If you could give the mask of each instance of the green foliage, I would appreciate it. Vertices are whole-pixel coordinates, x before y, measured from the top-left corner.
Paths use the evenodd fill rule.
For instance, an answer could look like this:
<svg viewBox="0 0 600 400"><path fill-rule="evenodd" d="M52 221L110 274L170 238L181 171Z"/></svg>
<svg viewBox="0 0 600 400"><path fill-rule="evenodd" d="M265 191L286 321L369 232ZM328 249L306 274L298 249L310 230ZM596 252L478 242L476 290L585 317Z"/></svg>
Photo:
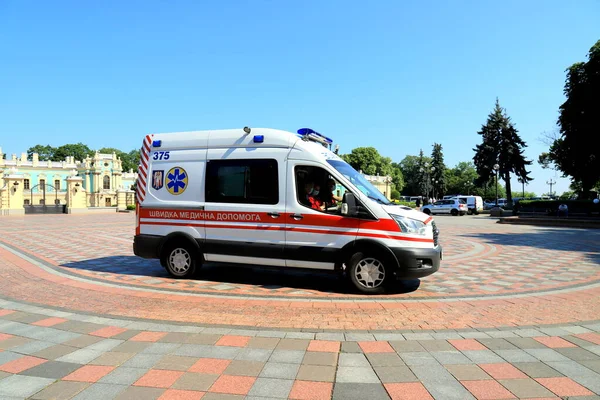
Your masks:
<svg viewBox="0 0 600 400"><path fill-rule="evenodd" d="M109 147L107 148L102 148L98 150L101 153L110 154L115 153L122 162L122 168L125 173L131 170L136 171L139 165L140 155L139 150L131 150L128 154L118 149Z"/></svg>
<svg viewBox="0 0 600 400"><path fill-rule="evenodd" d="M401 192L406 195L412 196L421 194L421 173L419 170L423 163L432 161L427 157L423 157L422 159L418 156L408 155L398 164L403 174L405 186Z"/></svg>
<svg viewBox="0 0 600 400"><path fill-rule="evenodd" d="M94 152L86 145L82 143L75 144L68 144L58 147L54 153L51 161L64 161L67 156L74 156L75 160L80 161L84 160L87 156L92 156Z"/></svg>
<svg viewBox="0 0 600 400"><path fill-rule="evenodd" d="M454 168L445 170L445 176L446 188L445 193L450 194L466 194L464 195L472 194L475 187L475 181L478 176L474 165L470 162L459 162Z"/></svg>
<svg viewBox="0 0 600 400"><path fill-rule="evenodd" d="M398 205L405 206L409 207L414 208L416 207L416 203L414 202L403 201L399 200L395 200L394 203Z"/></svg>
<svg viewBox="0 0 600 400"><path fill-rule="evenodd" d="M41 145L37 145L29 148L27 152L28 159L32 159L33 153L37 153L40 161L45 161L52 160L55 154L57 149L49 145Z"/></svg>
<svg viewBox="0 0 600 400"><path fill-rule="evenodd" d="M600 147L593 144L597 142L600 129L600 72L600 40L593 45L588 54L588 61L575 63L567 69L567 75L564 90L566 100L559 108L560 115L558 120L561 136L554 141L550 147L548 157L564 174L572 177L574 181L579 183L583 196L589 198L591 189L600 183Z"/></svg>
<svg viewBox="0 0 600 400"><path fill-rule="evenodd" d="M392 178L392 182L394 189L400 193L401 193L405 185L404 177L399 163L392 163L392 172L391 174Z"/></svg>
<svg viewBox="0 0 600 400"><path fill-rule="evenodd" d="M537 197L536 193L532 192L525 191L525 196L523 196L523 192L522 191L518 191L518 192L513 191L512 194L512 198L524 198L522 197L528 198L532 198Z"/></svg>
<svg viewBox="0 0 600 400"><path fill-rule="evenodd" d="M569 215L577 214L596 215L600 212L600 203L595 204L590 200L524 200L516 203L514 209L515 213L534 212L539 212L546 213L550 215L557 215L559 205L563 204L567 205L568 209Z"/></svg>
<svg viewBox="0 0 600 400"><path fill-rule="evenodd" d="M442 197L445 192L446 194L446 171L447 169L444 161L442 149L442 145L434 142L431 158L431 165L436 168L431 175L431 180L434 191L437 197Z"/></svg>
<svg viewBox="0 0 600 400"><path fill-rule="evenodd" d="M576 194L575 193L574 191L564 191L559 198L562 200L569 199Z"/></svg>
<svg viewBox="0 0 600 400"><path fill-rule="evenodd" d="M471 192L472 195L481 196L483 200L494 201L496 198L496 192L495 179L491 179L489 182L480 187L475 187ZM505 186L500 182L498 184L498 198L507 198L507 194Z"/></svg>
<svg viewBox="0 0 600 400"><path fill-rule="evenodd" d="M477 172L479 176L476 183L480 186L489 180L495 173L493 166L498 163L499 167L498 175L500 179L504 180L508 194L507 201L511 203L511 174L513 173L527 184L531 179L526 167L533 163L524 158L524 148L528 146L520 137L516 128L497 99L494 110L488 116L487 122L482 127L478 134L482 136L482 143L476 146L474 160Z"/></svg>
<svg viewBox="0 0 600 400"><path fill-rule="evenodd" d="M350 154L342 155L341 157L356 170L362 172L367 175L390 175L392 172L391 158L381 156L377 150L373 147L360 147L352 150Z"/></svg>
<svg viewBox="0 0 600 400"><path fill-rule="evenodd" d="M396 200L398 200L399 199L401 195L399 191L395 189L394 188L391 192L391 199Z"/></svg>
<svg viewBox="0 0 600 400"><path fill-rule="evenodd" d="M134 205L127 205L126 208L128 210L135 210L136 208L136 206Z"/></svg>

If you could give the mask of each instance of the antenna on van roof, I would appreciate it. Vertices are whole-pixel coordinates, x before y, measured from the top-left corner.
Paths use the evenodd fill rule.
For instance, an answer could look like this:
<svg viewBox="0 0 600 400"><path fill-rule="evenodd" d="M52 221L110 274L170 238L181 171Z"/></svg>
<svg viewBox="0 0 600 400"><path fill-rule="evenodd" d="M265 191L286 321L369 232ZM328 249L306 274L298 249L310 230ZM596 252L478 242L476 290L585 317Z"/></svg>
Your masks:
<svg viewBox="0 0 600 400"><path fill-rule="evenodd" d="M333 140L309 128L300 128L297 132L300 137L304 140L308 141L309 140L317 142L322 144L326 147L331 147Z"/></svg>

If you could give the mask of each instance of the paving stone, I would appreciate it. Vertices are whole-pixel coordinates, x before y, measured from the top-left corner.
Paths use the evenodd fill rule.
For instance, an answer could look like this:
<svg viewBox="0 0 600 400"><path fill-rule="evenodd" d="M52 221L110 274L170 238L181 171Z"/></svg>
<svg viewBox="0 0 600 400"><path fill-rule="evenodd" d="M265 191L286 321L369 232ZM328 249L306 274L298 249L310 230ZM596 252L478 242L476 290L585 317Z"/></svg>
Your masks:
<svg viewBox="0 0 600 400"><path fill-rule="evenodd" d="M346 340L344 334L342 333L317 333L315 336L316 340L338 341L342 342Z"/></svg>
<svg viewBox="0 0 600 400"><path fill-rule="evenodd" d="M248 394L250 396L259 396L266 397L287 399L292 387L294 381L290 379L259 378L255 382Z"/></svg>
<svg viewBox="0 0 600 400"><path fill-rule="evenodd" d="M395 351L399 353L406 353L423 352L426 350L416 341L391 341L390 344Z"/></svg>
<svg viewBox="0 0 600 400"><path fill-rule="evenodd" d="M453 350L455 351L435 351L430 353L439 363L443 365L458 364L469 364L473 362L459 351Z"/></svg>
<svg viewBox="0 0 600 400"><path fill-rule="evenodd" d="M528 353L523 350L518 349L514 350L497 350L494 352L505 360L511 363L516 362L534 362L538 361L537 359ZM499 361L502 362L504 361Z"/></svg>
<svg viewBox="0 0 600 400"><path fill-rule="evenodd" d="M190 367L196 363L197 359L198 358L181 356L168 355L164 355L160 360L153 368L156 369L166 370L187 371Z"/></svg>
<svg viewBox="0 0 600 400"><path fill-rule="evenodd" d="M400 341L405 340L404 336L402 334L398 333L375 333L374 336L377 341Z"/></svg>
<svg viewBox="0 0 600 400"><path fill-rule="evenodd" d="M141 331L132 329L131 329L116 335L111 338L114 339L123 340L127 341L142 332ZM147 342L140 342L143 343L149 343Z"/></svg>
<svg viewBox="0 0 600 400"><path fill-rule="evenodd" d="M72 339L63 343L63 345L73 347L82 348L87 347L96 343L103 341L103 338L94 336L86 335L81 335L81 336L74 339Z"/></svg>
<svg viewBox="0 0 600 400"><path fill-rule="evenodd" d="M547 361L568 361L569 359L556 351L552 349L527 349L524 351L531 355L540 361L546 362Z"/></svg>
<svg viewBox="0 0 600 400"><path fill-rule="evenodd" d="M276 338L260 337L255 337L250 339L247 345L248 348L268 349L272 350L276 348L278 344L280 339Z"/></svg>
<svg viewBox="0 0 600 400"><path fill-rule="evenodd" d="M539 342L531 338L528 338L518 337L516 338L506 338L506 340L515 346L520 349L538 349L547 348L546 346Z"/></svg>
<svg viewBox="0 0 600 400"><path fill-rule="evenodd" d="M269 378L290 379L294 380L296 376L300 367L300 364L291 364L271 362L267 362L264 367L259 376Z"/></svg>
<svg viewBox="0 0 600 400"><path fill-rule="evenodd" d="M404 366L405 364L401 358L397 354L393 353L371 353L366 355L371 365L375 367L380 366L385 367L389 367Z"/></svg>
<svg viewBox="0 0 600 400"><path fill-rule="evenodd" d="M457 332L436 332L431 334L432 338L436 340L461 339L463 337Z"/></svg>
<svg viewBox="0 0 600 400"><path fill-rule="evenodd" d="M227 367L223 373L223 374L227 375L242 376L246 376L257 377L261 372L264 367L265 362L255 361L237 360L233 360Z"/></svg>
<svg viewBox="0 0 600 400"><path fill-rule="evenodd" d="M344 353L363 353L362 349L360 347L357 342L342 342L341 347L341 352Z"/></svg>
<svg viewBox="0 0 600 400"><path fill-rule="evenodd" d="M32 399L37 400L68 400L70 399L82 391L90 385L89 383L83 382L58 381L47 387L33 396Z"/></svg>
<svg viewBox="0 0 600 400"><path fill-rule="evenodd" d="M208 345L213 345L220 339L222 335L201 333L199 334L193 334L188 337L185 343L187 344Z"/></svg>
<svg viewBox="0 0 600 400"><path fill-rule="evenodd" d="M88 349L100 351L111 351L124 342L123 340L111 339L105 339L90 345L84 348Z"/></svg>
<svg viewBox="0 0 600 400"><path fill-rule="evenodd" d="M287 332L285 338L294 339L306 339L311 340L315 339L315 334L308 332Z"/></svg>
<svg viewBox="0 0 600 400"><path fill-rule="evenodd" d="M29 397L40 391L54 382L54 379L19 375L13 375L0 381L0 398L10 397L23 398Z"/></svg>
<svg viewBox="0 0 600 400"><path fill-rule="evenodd" d="M585 327L580 326L576 325L570 325L572 326L567 326L561 327L562 329L567 331L571 333L572 334L579 334L591 332L591 330Z"/></svg>
<svg viewBox="0 0 600 400"><path fill-rule="evenodd" d="M77 369L81 368L81 364L71 363L56 361L48 361L20 373L22 375L33 376L45 378L57 379L61 379Z"/></svg>
<svg viewBox="0 0 600 400"><path fill-rule="evenodd" d="M216 393L206 393L202 398L202 400L246 400L244 396L240 395L235 395Z"/></svg>
<svg viewBox="0 0 600 400"><path fill-rule="evenodd" d="M27 338L19 337L16 336L2 341L0 341L0 350L6 350L32 342L32 340Z"/></svg>
<svg viewBox="0 0 600 400"><path fill-rule="evenodd" d="M274 350L269 358L269 362L283 363L300 364L304 358L306 351L284 350Z"/></svg>
<svg viewBox="0 0 600 400"><path fill-rule="evenodd" d="M561 328L555 327L540 327L538 330L543 333L549 336L563 336L568 335L571 333L569 331Z"/></svg>
<svg viewBox="0 0 600 400"><path fill-rule="evenodd" d="M484 339L489 338L491 337L487 334L483 332L473 331L469 331L471 332L460 332L460 334L463 338L468 339Z"/></svg>
<svg viewBox="0 0 600 400"><path fill-rule="evenodd" d="M287 332L283 331L263 330L265 331L258 331L257 334L258 337L275 338L284 338Z"/></svg>
<svg viewBox="0 0 600 400"><path fill-rule="evenodd" d="M527 362L523 363L519 362L515 362L513 365L532 378L542 378L561 377L564 375L559 372L555 370L547 365L541 362Z"/></svg>
<svg viewBox="0 0 600 400"><path fill-rule="evenodd" d="M460 365L446 365L445 367L454 377L460 381L467 380L489 380L493 379L482 369L478 365L466 364Z"/></svg>
<svg viewBox="0 0 600 400"><path fill-rule="evenodd" d="M356 342L365 341L374 341L376 340L374 335L369 333L347 333L346 332L344 341L352 341Z"/></svg>
<svg viewBox="0 0 600 400"><path fill-rule="evenodd" d="M439 365L438 361L430 354L426 352L408 352L404 353L400 353L400 356L405 364L409 366L420 365Z"/></svg>
<svg viewBox="0 0 600 400"><path fill-rule="evenodd" d="M118 400L155 400L159 398L165 390L161 389L146 387L137 387L131 386L120 393L115 399ZM73 400L79 400L78 398Z"/></svg>
<svg viewBox="0 0 600 400"><path fill-rule="evenodd" d="M158 342L161 343L173 343L182 344L187 343L188 338L192 335L190 333L170 332L165 336L159 339Z"/></svg>
<svg viewBox="0 0 600 400"><path fill-rule="evenodd" d="M589 350L588 347L592 346L592 343L574 336L566 335L568 336L563 336L562 338L580 347L583 347Z"/></svg>
<svg viewBox="0 0 600 400"><path fill-rule="evenodd" d="M487 339L479 339L478 341L486 347L491 350L507 350L518 349L515 345L504 339L500 338L491 338Z"/></svg>
<svg viewBox="0 0 600 400"><path fill-rule="evenodd" d="M549 398L554 397L554 394L543 386L532 379L509 379L507 380L499 380L498 382L519 398Z"/></svg>
<svg viewBox="0 0 600 400"><path fill-rule="evenodd" d="M180 344L172 343L153 343L149 346L140 352L146 354L169 354L174 352L178 350L181 346Z"/></svg>
<svg viewBox="0 0 600 400"><path fill-rule="evenodd" d="M264 362L268 361L273 352L272 350L264 349L254 349L244 348L240 350L239 348L228 348L232 350L236 350L235 352L231 351L229 355L227 352L222 352L223 354L221 356L221 352L217 352L217 354L208 356L206 357L217 358L224 358L229 359L229 357L234 358L237 360L256 361ZM218 350L220 349L214 348Z"/></svg>
<svg viewBox="0 0 600 400"><path fill-rule="evenodd" d="M208 391L211 386L212 386L219 376L220 375L214 374L207 374L193 373L187 372L182 375L171 387L174 389L185 390Z"/></svg>
<svg viewBox="0 0 600 400"><path fill-rule="evenodd" d="M51 342L41 341L36 340L22 345L10 348L12 352L23 354L30 355L48 348L54 346L55 344Z"/></svg>
<svg viewBox="0 0 600 400"><path fill-rule="evenodd" d="M333 400L363 400L367 399L372 400L378 400L389 399L387 392L381 383L337 383L334 385L333 396Z"/></svg>
<svg viewBox="0 0 600 400"><path fill-rule="evenodd" d="M377 366L373 368L382 383L395 383L414 382L418 382L418 380L414 374L413 374L408 366Z"/></svg>
<svg viewBox="0 0 600 400"><path fill-rule="evenodd" d="M12 375L11 373L3 372L5 371L0 371L0 380L1 380Z"/></svg>
<svg viewBox="0 0 600 400"><path fill-rule="evenodd" d="M123 366L127 367L138 368L151 368L159 362L163 355L157 354L137 354L124 363L123 362Z"/></svg>
<svg viewBox="0 0 600 400"><path fill-rule="evenodd" d="M581 348L560 348L555 350L561 354L573 360L578 361L587 361L600 360L600 356L593 353L585 349Z"/></svg>
<svg viewBox="0 0 600 400"><path fill-rule="evenodd" d="M93 350L86 349L80 349L59 358L55 361L60 361L73 363L86 364L103 354L102 352Z"/></svg>
<svg viewBox="0 0 600 400"><path fill-rule="evenodd" d="M474 400L474 398L466 388L451 374L442 365L424 365L420 366L414 366L410 368L416 376L422 383L435 399L441 399Z"/></svg>
<svg viewBox="0 0 600 400"><path fill-rule="evenodd" d="M81 392L72 399L75 400L111 400L116 398L127 389L127 386L122 385L118 385L106 383L94 383L86 389Z"/></svg>
<svg viewBox="0 0 600 400"><path fill-rule="evenodd" d="M520 338L515 333L508 331L487 331L486 333L492 338Z"/></svg>
<svg viewBox="0 0 600 400"><path fill-rule="evenodd" d="M91 361L89 364L93 365L112 366L116 366L120 365L124 363L136 354L130 353L112 352L108 352L103 354L97 358Z"/></svg>
<svg viewBox="0 0 600 400"><path fill-rule="evenodd" d="M596 361L581 361L580 363L589 369L599 374L600 374L600 361L598 360L594 360Z"/></svg>
<svg viewBox="0 0 600 400"><path fill-rule="evenodd" d="M434 339L430 340L419 341L419 343L425 350L430 352L441 351L451 351L455 350L454 346L445 340L438 340Z"/></svg>
<svg viewBox="0 0 600 400"><path fill-rule="evenodd" d="M205 357L212 347L208 345L194 344L184 344L171 354L179 356L200 357ZM235 350L237 348L228 348Z"/></svg>
<svg viewBox="0 0 600 400"><path fill-rule="evenodd" d="M312 365L316 365L335 366L337 363L338 357L338 353L318 352L306 352L303 360L302 364Z"/></svg>
<svg viewBox="0 0 600 400"><path fill-rule="evenodd" d="M278 350L290 350L305 351L308 347L310 341L305 339L291 339L285 338L287 339L280 339L275 349Z"/></svg>
<svg viewBox="0 0 600 400"><path fill-rule="evenodd" d="M429 333L419 332L421 333L404 333L403 335L407 341L419 341L430 340L434 340L433 336Z"/></svg>
<svg viewBox="0 0 600 400"><path fill-rule="evenodd" d="M71 353L77 350L77 348L73 347L66 346L61 344L57 344L32 354L33 356L50 360L54 360L63 356Z"/></svg>
<svg viewBox="0 0 600 400"><path fill-rule="evenodd" d="M74 320L68 320L68 321L55 325L54 328L62 330L82 334L88 334L102 328L99 325L91 323L78 321Z"/></svg>
<svg viewBox="0 0 600 400"><path fill-rule="evenodd" d="M336 367L327 366L305 365L301 365L298 372L296 379L299 380L311 381L326 382L333 382L335 377L336 371Z"/></svg>
<svg viewBox="0 0 600 400"><path fill-rule="evenodd" d="M524 338L545 336L542 332L536 329L517 329L513 331L519 336Z"/></svg>
<svg viewBox="0 0 600 400"><path fill-rule="evenodd" d="M548 362L548 365L570 378L581 385L596 393L600 393L600 375L580 364L574 361L569 361L565 362Z"/></svg>
<svg viewBox="0 0 600 400"><path fill-rule="evenodd" d="M347 353L343 353L339 355L339 366L364 367L370 367L371 365L367 359L364 354ZM392 354L395 355L397 358L397 354ZM376 354L378 353L373 353ZM383 354L385 353L380 353Z"/></svg>
<svg viewBox="0 0 600 400"><path fill-rule="evenodd" d="M135 368L120 366L111 372L107 375L101 378L98 382L101 383L107 383L119 385L126 385L128 386L134 383L146 373L149 370L145 368Z"/></svg>

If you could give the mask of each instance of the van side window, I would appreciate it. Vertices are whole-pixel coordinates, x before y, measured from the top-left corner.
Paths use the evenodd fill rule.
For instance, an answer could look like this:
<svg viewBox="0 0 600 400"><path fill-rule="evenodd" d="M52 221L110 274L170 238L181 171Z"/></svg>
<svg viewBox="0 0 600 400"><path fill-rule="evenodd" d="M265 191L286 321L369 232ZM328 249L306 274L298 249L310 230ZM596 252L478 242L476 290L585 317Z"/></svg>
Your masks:
<svg viewBox="0 0 600 400"><path fill-rule="evenodd" d="M308 166L295 166L295 173L297 200L300 204L306 207L331 214L339 214L344 193L348 190L336 180L324 169L318 167Z"/></svg>
<svg viewBox="0 0 600 400"><path fill-rule="evenodd" d="M277 161L273 159L243 159L241 160L212 160L207 162L206 187L205 197L207 202L228 203L264 204L277 204L279 200L278 171Z"/></svg>

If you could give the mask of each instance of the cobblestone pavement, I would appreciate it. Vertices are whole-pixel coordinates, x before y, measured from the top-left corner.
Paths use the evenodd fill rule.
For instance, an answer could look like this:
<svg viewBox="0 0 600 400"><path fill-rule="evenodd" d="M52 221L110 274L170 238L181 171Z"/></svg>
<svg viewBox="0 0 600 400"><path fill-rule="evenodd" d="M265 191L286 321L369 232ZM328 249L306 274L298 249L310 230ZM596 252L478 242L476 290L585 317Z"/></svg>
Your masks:
<svg viewBox="0 0 600 400"><path fill-rule="evenodd" d="M155 261L138 260L131 255L132 215L119 214L96 216L35 216L2 219L0 245L0 399L275 399L475 399L540 398L600 399L600 232L499 225L484 217L438 217L446 258L439 274L406 285L396 294L378 297L353 295L346 286L331 276L237 268L206 267L199 281L178 281L168 278Z"/></svg>

